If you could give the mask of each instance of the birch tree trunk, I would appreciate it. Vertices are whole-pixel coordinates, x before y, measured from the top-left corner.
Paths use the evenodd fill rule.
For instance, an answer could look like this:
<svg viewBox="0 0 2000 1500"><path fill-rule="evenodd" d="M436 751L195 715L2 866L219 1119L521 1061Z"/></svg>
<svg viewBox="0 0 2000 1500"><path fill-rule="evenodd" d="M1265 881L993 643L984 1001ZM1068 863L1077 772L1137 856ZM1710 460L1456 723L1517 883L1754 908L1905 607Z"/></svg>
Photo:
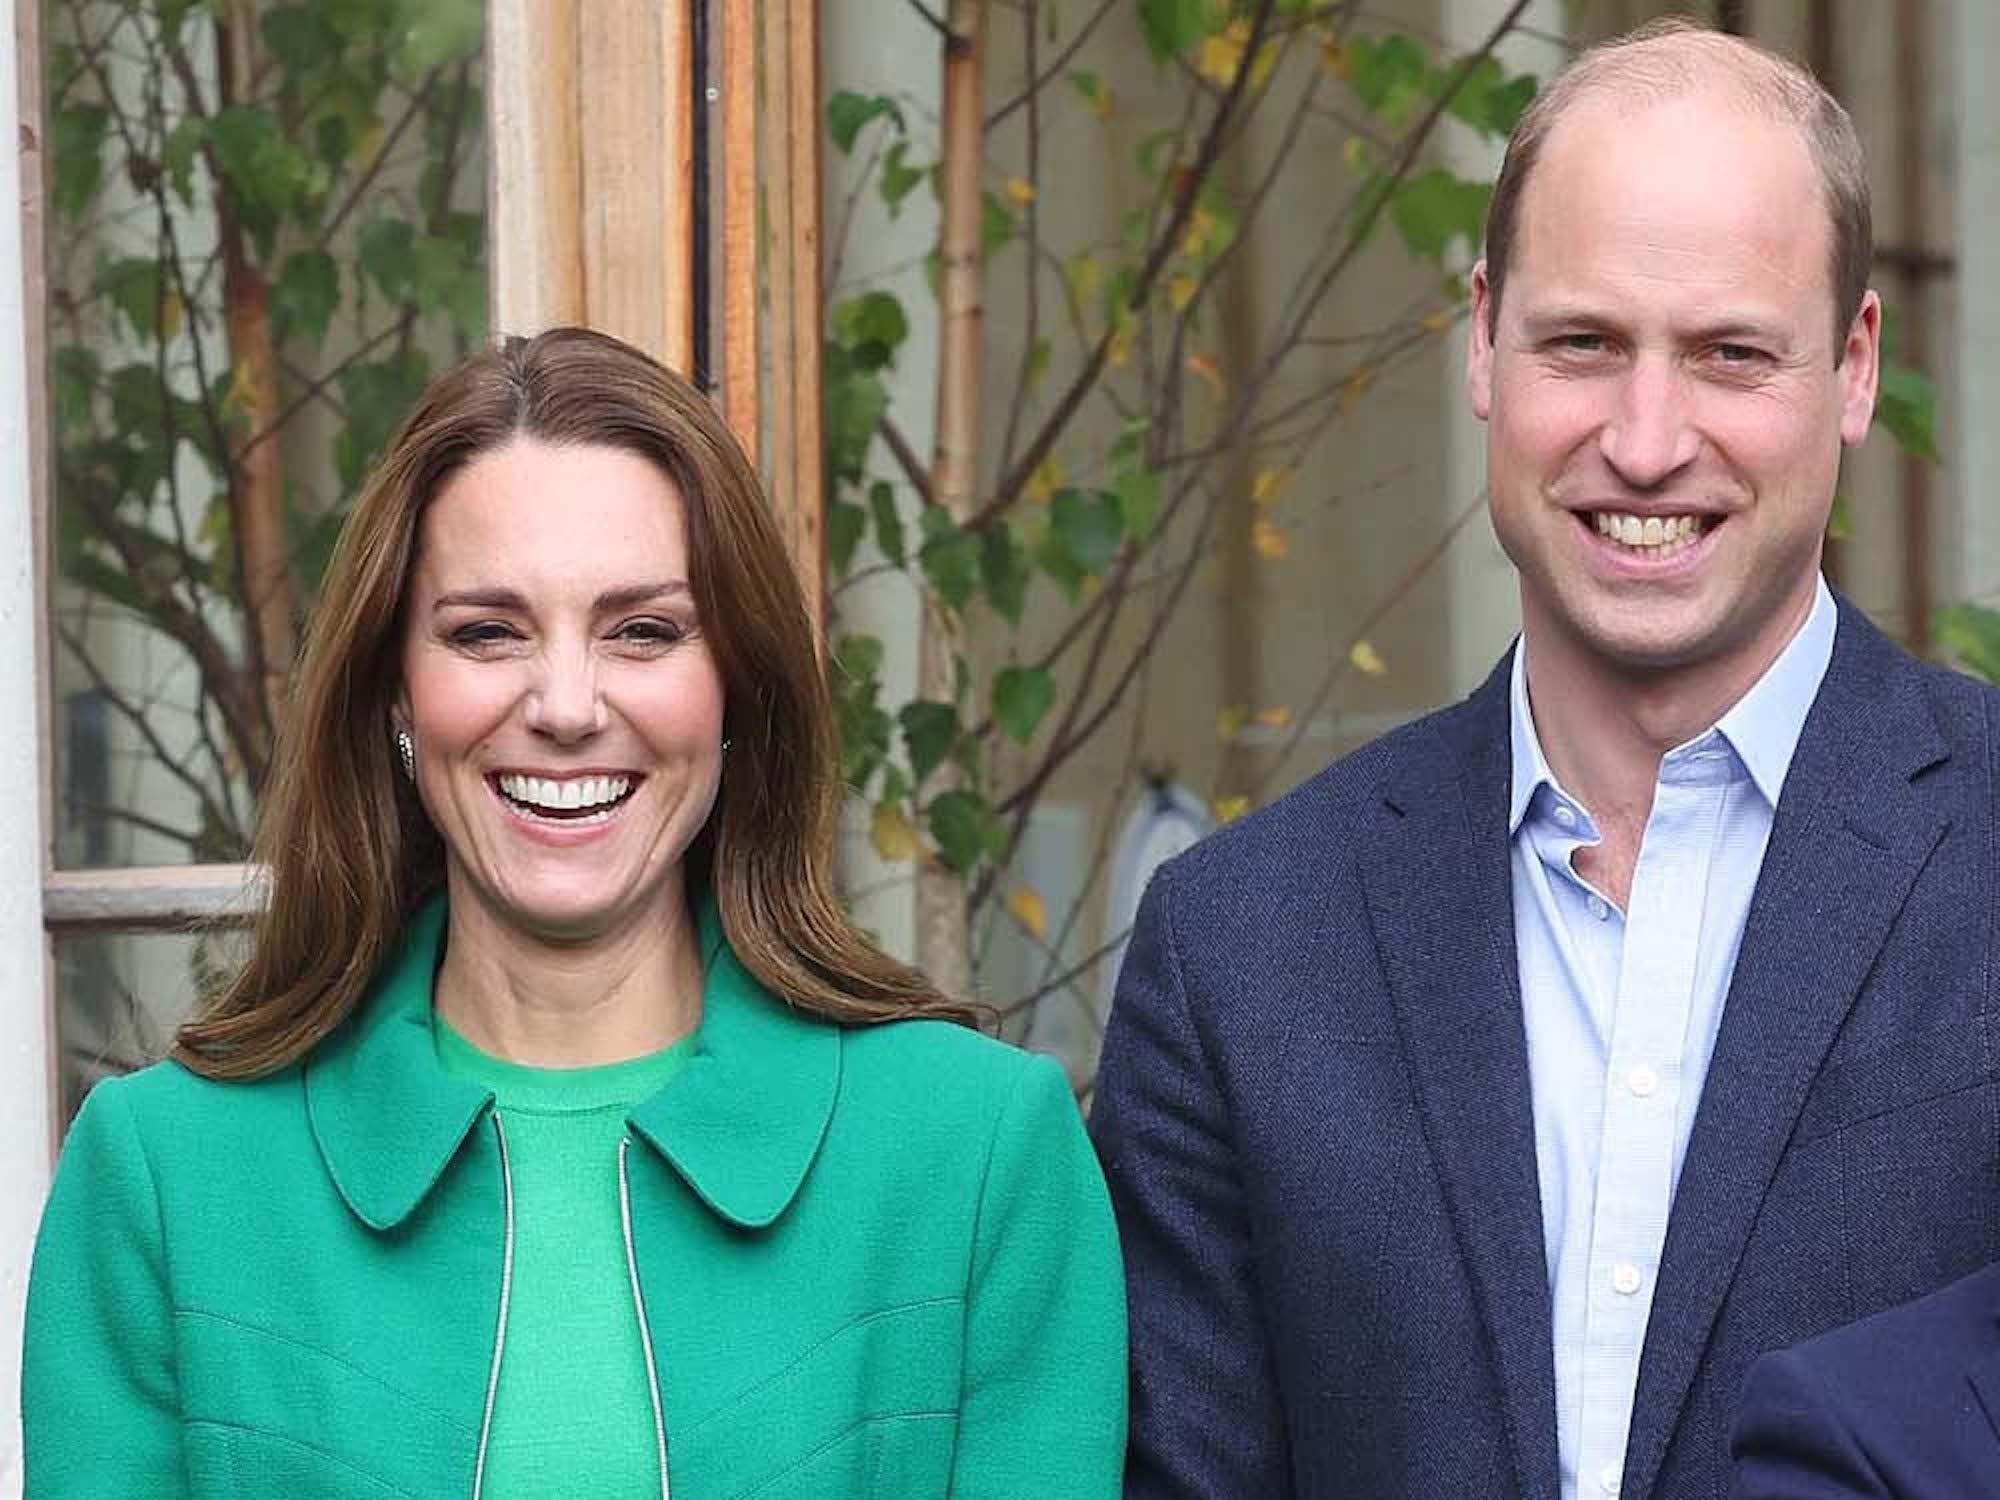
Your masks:
<svg viewBox="0 0 2000 1500"><path fill-rule="evenodd" d="M280 423L278 368L267 284L255 264L226 186L217 193L225 327L234 368L233 388L249 443L230 466L228 489L236 565L246 619L250 661L261 688L266 745L283 707L296 648L294 596L284 529L282 454L276 431ZM254 96L258 17L254 6L237 0L220 24L222 105Z"/></svg>
<svg viewBox="0 0 2000 1500"><path fill-rule="evenodd" d="M941 329L935 446L931 469L932 498L961 523L973 512L976 498L983 348L981 153L984 111L982 77L985 0L952 0L947 13L942 109ZM919 868L916 892L917 962L944 993L962 997L972 990L965 882L957 873L933 858ZM932 596L928 599L919 656L919 695L926 700L949 702L956 700L956 665L961 645L960 623ZM943 790L958 773L949 761L934 774L932 790Z"/></svg>

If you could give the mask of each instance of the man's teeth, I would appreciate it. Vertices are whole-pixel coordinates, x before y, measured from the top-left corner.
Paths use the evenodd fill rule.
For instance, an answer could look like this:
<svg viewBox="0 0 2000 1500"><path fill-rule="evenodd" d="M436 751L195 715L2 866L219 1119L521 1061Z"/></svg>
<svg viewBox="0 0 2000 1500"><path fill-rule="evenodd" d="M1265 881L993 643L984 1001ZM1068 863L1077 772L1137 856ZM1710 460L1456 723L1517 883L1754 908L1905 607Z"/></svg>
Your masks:
<svg viewBox="0 0 2000 1500"><path fill-rule="evenodd" d="M1593 516L1595 528L1600 535L1627 547L1642 549L1656 556L1667 556L1688 546L1707 529L1707 518L1693 514L1667 517L1653 516L1641 518L1632 514L1597 512Z"/></svg>
<svg viewBox="0 0 2000 1500"><path fill-rule="evenodd" d="M533 808L554 811L573 811L596 808L613 803L623 798L631 788L631 778L622 776L586 777L560 781L546 778L509 774L497 778L501 792L510 799Z"/></svg>

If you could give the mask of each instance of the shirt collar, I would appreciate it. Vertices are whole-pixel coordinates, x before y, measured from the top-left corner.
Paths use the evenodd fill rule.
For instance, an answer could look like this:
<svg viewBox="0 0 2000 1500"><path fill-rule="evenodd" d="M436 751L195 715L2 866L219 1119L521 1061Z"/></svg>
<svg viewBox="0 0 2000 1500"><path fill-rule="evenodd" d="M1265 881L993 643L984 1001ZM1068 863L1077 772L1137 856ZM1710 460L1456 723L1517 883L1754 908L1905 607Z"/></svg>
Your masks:
<svg viewBox="0 0 2000 1500"><path fill-rule="evenodd" d="M1768 803L1775 808L1810 709L1831 660L1839 614L1824 577L1819 578L1808 617L1774 661L1743 696L1722 715L1712 730L1725 738ZM1509 836L1517 832L1539 785L1559 786L1539 743L1526 686L1526 639L1517 642L1510 681L1512 783L1509 810Z"/></svg>
<svg viewBox="0 0 2000 1500"><path fill-rule="evenodd" d="M740 1227L760 1227L778 1218L802 1186L827 1129L838 1092L842 1049L840 1027L789 1006L770 993L740 964L724 937L713 899L701 901L697 914L704 967L703 1014L693 1054L679 1073L629 1116L635 1135L677 1170L711 1211ZM493 1101L491 1091L440 1066L431 1029L431 990L446 934L447 910L441 895L419 909L362 1005L305 1061L304 1085L311 1126L330 1175L355 1216L378 1230L401 1224L423 1202Z"/></svg>

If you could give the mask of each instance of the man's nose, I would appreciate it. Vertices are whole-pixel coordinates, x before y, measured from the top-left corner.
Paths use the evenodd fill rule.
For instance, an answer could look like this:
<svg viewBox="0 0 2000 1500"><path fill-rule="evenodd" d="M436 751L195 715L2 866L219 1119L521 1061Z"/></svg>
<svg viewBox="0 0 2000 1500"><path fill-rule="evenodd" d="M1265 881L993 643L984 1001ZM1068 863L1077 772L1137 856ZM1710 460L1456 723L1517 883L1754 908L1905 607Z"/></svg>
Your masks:
<svg viewBox="0 0 2000 1500"><path fill-rule="evenodd" d="M1636 489L1655 489L1694 461L1702 441L1691 419L1685 376L1666 359L1642 358L1635 361L1621 383L1616 410L1600 432L1600 450L1605 460L1627 484Z"/></svg>
<svg viewBox="0 0 2000 1500"><path fill-rule="evenodd" d="M604 706L597 679L597 665L589 650L554 650L542 656L538 678L528 693L525 710L529 727L562 743L571 743L600 731L604 723Z"/></svg>

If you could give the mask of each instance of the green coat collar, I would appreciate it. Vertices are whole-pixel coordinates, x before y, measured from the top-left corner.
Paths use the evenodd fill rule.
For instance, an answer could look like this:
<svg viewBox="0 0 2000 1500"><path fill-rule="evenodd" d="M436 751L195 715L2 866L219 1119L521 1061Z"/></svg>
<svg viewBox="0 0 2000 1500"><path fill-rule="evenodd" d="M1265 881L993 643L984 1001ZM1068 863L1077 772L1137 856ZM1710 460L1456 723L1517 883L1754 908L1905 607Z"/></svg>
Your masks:
<svg viewBox="0 0 2000 1500"><path fill-rule="evenodd" d="M770 995L739 963L724 938L713 902L704 901L698 916L704 964L703 1012L693 1057L664 1089L641 1103L629 1118L635 1135L660 1155L714 1213L741 1228L761 1228L777 1220L797 1194L825 1136L839 1087L842 1033L838 1025L797 1011ZM440 896L420 910L354 1016L310 1054L303 1072L308 1118L326 1168L351 1212L377 1231L401 1225L421 1205L493 1101L487 1089L445 1073L436 1060L431 1028L431 988L445 933L446 905Z"/></svg>

